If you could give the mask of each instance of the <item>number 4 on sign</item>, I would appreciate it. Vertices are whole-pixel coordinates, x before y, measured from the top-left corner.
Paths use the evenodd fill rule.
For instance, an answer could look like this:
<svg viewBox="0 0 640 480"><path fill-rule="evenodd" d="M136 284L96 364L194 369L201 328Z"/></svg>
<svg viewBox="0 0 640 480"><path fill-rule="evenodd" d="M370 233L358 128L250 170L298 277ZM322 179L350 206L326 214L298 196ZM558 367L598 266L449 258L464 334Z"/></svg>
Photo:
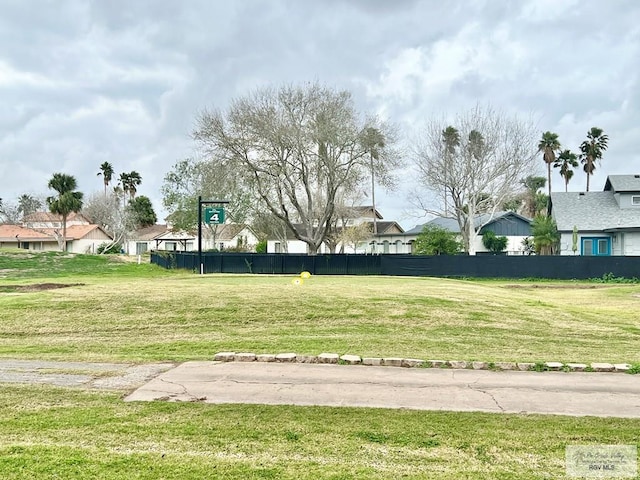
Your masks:
<svg viewBox="0 0 640 480"><path fill-rule="evenodd" d="M225 221L225 213L224 208L219 207L217 208L209 208L205 209L205 222L209 224L223 224Z"/></svg>

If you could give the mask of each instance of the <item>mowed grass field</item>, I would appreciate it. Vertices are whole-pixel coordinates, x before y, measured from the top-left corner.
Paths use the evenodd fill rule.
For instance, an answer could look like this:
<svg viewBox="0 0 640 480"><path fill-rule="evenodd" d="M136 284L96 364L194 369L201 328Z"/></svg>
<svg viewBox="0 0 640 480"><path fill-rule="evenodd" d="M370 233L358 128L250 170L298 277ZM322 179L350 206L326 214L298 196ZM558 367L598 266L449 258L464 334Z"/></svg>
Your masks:
<svg viewBox="0 0 640 480"><path fill-rule="evenodd" d="M638 309L640 286L561 282L473 281L420 278L345 277L313 277L300 286L290 284L293 277L197 275L98 257L0 251L0 358L136 362L207 359L220 350L317 354L323 351L367 355L497 361L610 361L635 363L640 362ZM566 445L639 444L640 420L410 411L404 410L180 403L123 403L121 392L0 384L0 478L15 479L319 479L563 479ZM57 290L43 284L75 284Z"/></svg>
<svg viewBox="0 0 640 480"><path fill-rule="evenodd" d="M136 361L209 359L218 351L248 351L258 353L296 352L300 354L349 353L367 356L399 356L425 359L535 362L539 361L640 363L640 284L601 284L585 282L481 281L427 278L313 276L301 285L292 285L293 276L239 275L196 275L190 272L168 271L147 264L123 263L102 257L10 254L0 255L0 357L106 361ZM43 290L27 288L51 282L70 286Z"/></svg>

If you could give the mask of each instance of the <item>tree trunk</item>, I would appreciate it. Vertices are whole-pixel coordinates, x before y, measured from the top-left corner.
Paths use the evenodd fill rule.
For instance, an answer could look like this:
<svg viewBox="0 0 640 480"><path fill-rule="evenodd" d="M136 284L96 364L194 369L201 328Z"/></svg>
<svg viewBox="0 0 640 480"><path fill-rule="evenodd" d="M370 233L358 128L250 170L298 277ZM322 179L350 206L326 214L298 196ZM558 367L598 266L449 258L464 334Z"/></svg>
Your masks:
<svg viewBox="0 0 640 480"><path fill-rule="evenodd" d="M66 239L67 219L67 215L62 215L63 230L62 247L62 251L66 253L67 246Z"/></svg>
<svg viewBox="0 0 640 480"><path fill-rule="evenodd" d="M590 173L587 172L587 178L586 191L589 192L589 187Z"/></svg>

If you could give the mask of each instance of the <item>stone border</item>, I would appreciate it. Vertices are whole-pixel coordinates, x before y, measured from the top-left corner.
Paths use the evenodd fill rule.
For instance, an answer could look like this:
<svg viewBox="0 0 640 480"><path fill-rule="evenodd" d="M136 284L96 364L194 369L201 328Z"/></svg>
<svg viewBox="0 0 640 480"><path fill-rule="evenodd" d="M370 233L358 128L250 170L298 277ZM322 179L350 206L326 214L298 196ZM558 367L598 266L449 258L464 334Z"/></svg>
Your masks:
<svg viewBox="0 0 640 480"><path fill-rule="evenodd" d="M630 372L632 365L628 364L595 363L587 364L578 363L544 362L533 363L529 362L496 362L441 360L429 360L394 357L362 357L350 354L322 353L316 356L312 355L298 355L294 353L266 354L258 354L247 352L220 352L214 355L214 361L225 362L255 362L334 364L415 368L419 367L503 371L535 371L539 372L548 371L579 372Z"/></svg>

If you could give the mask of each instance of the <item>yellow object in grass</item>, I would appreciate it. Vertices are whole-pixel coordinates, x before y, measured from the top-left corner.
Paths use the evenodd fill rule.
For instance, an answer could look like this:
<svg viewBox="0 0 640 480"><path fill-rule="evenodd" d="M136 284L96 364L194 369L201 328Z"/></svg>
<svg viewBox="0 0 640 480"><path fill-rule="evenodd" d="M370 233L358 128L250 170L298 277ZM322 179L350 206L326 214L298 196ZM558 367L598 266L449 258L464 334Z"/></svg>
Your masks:
<svg viewBox="0 0 640 480"><path fill-rule="evenodd" d="M303 284L304 283L302 279L297 278L291 281L292 284L298 286Z"/></svg>
<svg viewBox="0 0 640 480"><path fill-rule="evenodd" d="M303 271L302 273L301 271L300 277L303 279L307 279L311 277L311 274L307 271Z"/></svg>

